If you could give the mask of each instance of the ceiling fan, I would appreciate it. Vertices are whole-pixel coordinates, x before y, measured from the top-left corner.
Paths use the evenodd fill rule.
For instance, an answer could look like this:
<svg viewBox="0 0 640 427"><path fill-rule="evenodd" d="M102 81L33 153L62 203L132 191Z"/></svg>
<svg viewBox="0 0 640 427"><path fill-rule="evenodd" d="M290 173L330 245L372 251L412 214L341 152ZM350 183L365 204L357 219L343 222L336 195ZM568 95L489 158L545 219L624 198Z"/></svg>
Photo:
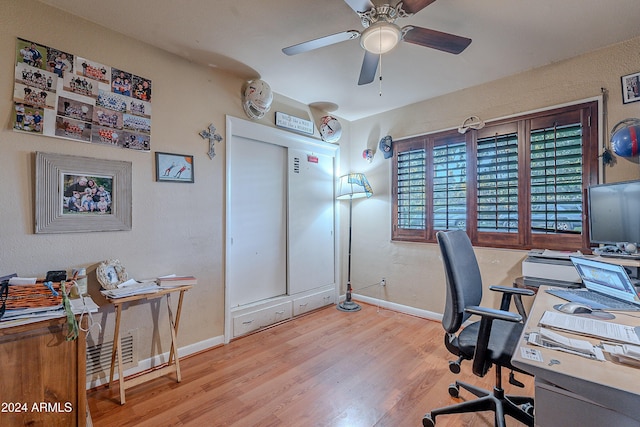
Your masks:
<svg viewBox="0 0 640 427"><path fill-rule="evenodd" d="M364 31L350 30L293 45L282 49L286 55L295 55L360 37L360 44L365 49L365 53L358 84L363 85L371 83L374 79L379 63L381 55L391 50L402 40L418 45L435 49L454 54L459 54L471 43L471 39L430 29L409 25L401 28L394 22L399 18L406 18L418 12L436 0L405 0L398 2L394 7L387 4L376 6L369 0L343 0L359 15Z"/></svg>

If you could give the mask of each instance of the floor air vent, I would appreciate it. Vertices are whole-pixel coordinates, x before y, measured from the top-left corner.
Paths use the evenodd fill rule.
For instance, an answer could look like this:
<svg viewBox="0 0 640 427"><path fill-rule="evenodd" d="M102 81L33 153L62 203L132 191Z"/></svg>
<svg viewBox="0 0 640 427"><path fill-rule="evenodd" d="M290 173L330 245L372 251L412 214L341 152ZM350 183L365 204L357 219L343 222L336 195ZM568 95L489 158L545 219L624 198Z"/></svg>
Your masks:
<svg viewBox="0 0 640 427"><path fill-rule="evenodd" d="M86 360L86 372L87 376L103 373L108 374L110 369L111 357L113 345L113 340L103 342L103 343L87 347ZM121 335L123 367L124 370L137 366L138 362L136 347L137 347L137 331L133 330Z"/></svg>

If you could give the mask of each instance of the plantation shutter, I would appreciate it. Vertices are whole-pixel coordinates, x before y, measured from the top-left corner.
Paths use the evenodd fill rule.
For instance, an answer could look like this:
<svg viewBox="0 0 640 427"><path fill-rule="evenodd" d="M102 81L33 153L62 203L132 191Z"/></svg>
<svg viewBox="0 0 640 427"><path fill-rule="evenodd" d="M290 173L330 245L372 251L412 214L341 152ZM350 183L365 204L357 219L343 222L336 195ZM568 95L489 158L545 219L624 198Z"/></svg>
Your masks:
<svg viewBox="0 0 640 427"><path fill-rule="evenodd" d="M466 145L465 141L440 145L433 147L433 181L432 192L433 196L432 221L434 230L466 229L467 218L466 188L467 184Z"/></svg>
<svg viewBox="0 0 640 427"><path fill-rule="evenodd" d="M582 130L580 122L561 125L556 122L552 126L536 129L532 129L530 141L531 197L531 229L533 233L582 233L582 191L583 169Z"/></svg>
<svg viewBox="0 0 640 427"><path fill-rule="evenodd" d="M402 144L397 144L395 148L396 153L394 189L397 198L394 226L392 231L394 238L411 240L425 237L426 229L426 200L425 196L426 180L426 148L422 142L403 148Z"/></svg>

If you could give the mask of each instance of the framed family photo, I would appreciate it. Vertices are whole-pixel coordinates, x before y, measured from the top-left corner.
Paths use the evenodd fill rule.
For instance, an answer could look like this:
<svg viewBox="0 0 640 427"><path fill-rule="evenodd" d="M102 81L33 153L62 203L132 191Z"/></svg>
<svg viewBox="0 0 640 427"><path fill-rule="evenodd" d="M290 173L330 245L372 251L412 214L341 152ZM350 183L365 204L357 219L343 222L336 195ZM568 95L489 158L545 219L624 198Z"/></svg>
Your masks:
<svg viewBox="0 0 640 427"><path fill-rule="evenodd" d="M194 159L192 155L175 154L171 153L155 152L156 168L156 181L161 182L171 182L194 183Z"/></svg>
<svg viewBox="0 0 640 427"><path fill-rule="evenodd" d="M110 160L50 153L36 152L36 168L35 233L62 233L131 230L132 220L131 191L132 185L132 171L131 162Z"/></svg>
<svg viewBox="0 0 640 427"><path fill-rule="evenodd" d="M622 97L624 105L625 104L633 102L640 101L640 72L639 72L621 77L622 93Z"/></svg>

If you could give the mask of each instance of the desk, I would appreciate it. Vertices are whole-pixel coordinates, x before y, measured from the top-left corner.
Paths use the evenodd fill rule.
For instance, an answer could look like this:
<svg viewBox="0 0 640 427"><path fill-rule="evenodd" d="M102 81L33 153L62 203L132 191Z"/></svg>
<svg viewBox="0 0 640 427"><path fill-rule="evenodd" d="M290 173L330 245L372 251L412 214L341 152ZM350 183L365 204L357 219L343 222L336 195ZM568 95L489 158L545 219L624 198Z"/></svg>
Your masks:
<svg viewBox="0 0 640 427"><path fill-rule="evenodd" d="M566 425L595 426L640 426L640 369L608 361L600 362L575 355L526 344L524 336L527 332L538 330L538 323L545 310L553 310L553 305L566 302L545 292L547 286L541 286L532 308L512 361L514 366L535 375L535 397L536 425L541 427ZM543 362L537 362L522 357L520 346L538 349L542 354ZM640 318L626 315L617 311L613 322L635 326L640 325ZM560 364L548 365L551 359L559 360ZM586 338L572 335L580 340ZM632 316L640 316L636 311ZM564 335L572 336L568 333L560 332Z"/></svg>
<svg viewBox="0 0 640 427"><path fill-rule="evenodd" d="M117 355L120 396L121 405L125 403L125 390L139 384L159 377L167 374L176 372L177 382L181 382L181 378L178 354L177 336L182 304L184 293L193 286L189 285L184 285L171 288L163 289L155 293L134 295L121 298L108 298L108 301L115 305L116 320L112 353L110 375L109 387L111 387L114 379L114 370L116 357ZM169 324L171 336L171 348L167 364L162 367L126 380L124 376L122 365L122 353L120 337L120 323L123 304L134 301L149 300L162 297L166 295L167 303ZM179 299L176 312L175 320L171 308L170 295L175 292L179 292Z"/></svg>

